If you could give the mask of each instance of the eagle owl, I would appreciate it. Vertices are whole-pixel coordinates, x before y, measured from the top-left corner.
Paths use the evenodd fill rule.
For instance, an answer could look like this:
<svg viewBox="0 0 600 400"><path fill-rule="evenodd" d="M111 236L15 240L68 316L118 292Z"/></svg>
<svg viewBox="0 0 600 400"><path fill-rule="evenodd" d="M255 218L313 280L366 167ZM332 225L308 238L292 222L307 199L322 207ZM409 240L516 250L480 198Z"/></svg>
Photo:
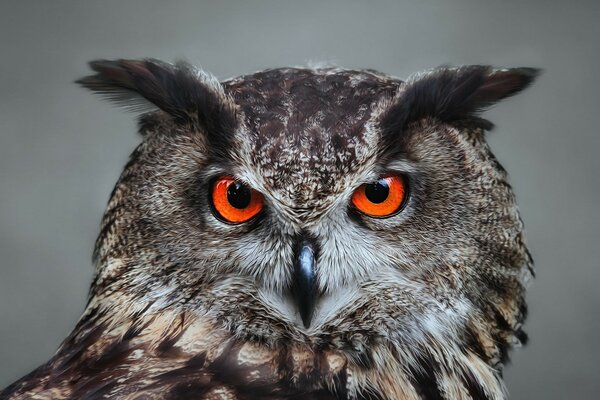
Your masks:
<svg viewBox="0 0 600 400"><path fill-rule="evenodd" d="M528 87L539 71L530 68L496 69L486 66L443 67L415 75L404 81L370 70L280 68L263 71L221 82L185 63L171 64L149 59L91 62L93 74L77 82L116 103L140 111L139 130L143 139L130 158L111 195L94 251L96 269L85 313L51 360L1 392L1 399L196 399L200 400L353 399L505 399L502 371L509 349L526 341L522 325L527 310L523 292L533 272L520 218L506 173L490 151L483 134L493 126L478 114L487 107Z"/></svg>

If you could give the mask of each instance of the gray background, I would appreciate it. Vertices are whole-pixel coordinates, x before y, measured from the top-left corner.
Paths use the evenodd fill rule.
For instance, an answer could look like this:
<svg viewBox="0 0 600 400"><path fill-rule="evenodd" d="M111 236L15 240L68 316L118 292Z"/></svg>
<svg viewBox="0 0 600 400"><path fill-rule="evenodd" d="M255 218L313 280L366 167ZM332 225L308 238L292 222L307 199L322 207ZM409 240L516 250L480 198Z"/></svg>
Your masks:
<svg viewBox="0 0 600 400"><path fill-rule="evenodd" d="M539 274L529 292L530 316L526 326L532 340L528 346L513 353L513 364L505 373L509 389L514 399L597 399L600 375L597 369L600 296L598 261L600 257L598 200L600 196L598 175L600 138L596 124L599 102L600 11L599 2L507 1L369 2L320 0L312 2L250 1L231 2L101 1L2 1L0 10L0 388L49 358L64 336L68 334L83 309L92 271L90 255L106 200L128 156L140 139L135 133L134 116L115 109L71 83L88 72L85 62L92 59L154 57L170 61L185 58L224 78L269 67L325 61L352 68L369 67L404 77L414 72L443 64L483 63L504 66L538 66L546 72L531 89L486 113L499 127L489 135L494 151L510 172Z"/></svg>

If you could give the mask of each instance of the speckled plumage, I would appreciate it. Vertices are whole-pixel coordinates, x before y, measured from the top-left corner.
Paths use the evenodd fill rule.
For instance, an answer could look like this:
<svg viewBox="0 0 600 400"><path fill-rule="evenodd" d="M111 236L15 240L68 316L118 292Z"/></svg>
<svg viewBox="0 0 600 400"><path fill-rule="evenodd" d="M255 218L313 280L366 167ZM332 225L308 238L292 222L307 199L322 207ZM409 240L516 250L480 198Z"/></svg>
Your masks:
<svg viewBox="0 0 600 400"><path fill-rule="evenodd" d="M495 70L484 66L436 69L403 82L373 71L290 68L269 70L221 82L182 63L175 66L152 60L136 61L118 60L91 63L97 74L80 80L83 85L129 107L157 106L139 119L143 141L133 153L112 194L95 250L96 272L86 311L75 329L47 363L0 393L2 399L86 398L239 400L246 399L504 399L501 371L509 349L527 339L521 328L526 312L524 289L532 273L532 263L524 242L523 228L506 175L485 142L484 131L490 125L476 116L479 110L526 87L536 75L532 69ZM258 219L234 226L215 219L208 201L209 181L227 173L262 193L267 207ZM388 218L369 218L349 206L354 189L390 170L408 176L410 196L402 211ZM292 300L293 261L299 237L309 237L317 250L316 262L318 301L312 324L305 328Z"/></svg>

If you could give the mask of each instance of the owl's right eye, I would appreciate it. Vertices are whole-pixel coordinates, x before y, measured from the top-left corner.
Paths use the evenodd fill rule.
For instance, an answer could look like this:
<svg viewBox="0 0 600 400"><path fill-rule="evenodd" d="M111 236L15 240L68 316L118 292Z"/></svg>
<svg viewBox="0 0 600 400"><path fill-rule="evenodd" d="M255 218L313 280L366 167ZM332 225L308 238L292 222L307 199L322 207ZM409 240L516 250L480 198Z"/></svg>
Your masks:
<svg viewBox="0 0 600 400"><path fill-rule="evenodd" d="M211 199L213 208L220 219L230 223L242 223L250 220L261 212L264 207L264 197L258 192L250 188L242 182L236 181L232 176L225 176L214 181L211 190Z"/></svg>

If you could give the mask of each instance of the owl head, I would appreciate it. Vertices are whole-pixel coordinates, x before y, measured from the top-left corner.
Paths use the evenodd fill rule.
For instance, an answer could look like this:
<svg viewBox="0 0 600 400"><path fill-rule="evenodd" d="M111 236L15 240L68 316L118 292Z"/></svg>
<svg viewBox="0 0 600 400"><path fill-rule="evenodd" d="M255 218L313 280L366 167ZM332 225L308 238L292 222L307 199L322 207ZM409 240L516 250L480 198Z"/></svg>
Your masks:
<svg viewBox="0 0 600 400"><path fill-rule="evenodd" d="M538 71L530 68L498 69L480 65L430 70L403 81L371 70L315 69L286 68L267 70L222 82L184 63L173 65L153 60L92 61L93 74L78 82L122 106L140 111L139 130L144 139L131 156L111 196L95 249L96 271L87 312L142 314L165 309L185 310L206 317L237 337L268 344L303 343L314 348L342 349L355 363L370 365L382 362L373 348L383 348L394 357L434 365L454 356L455 364L470 356L493 368L501 366L510 347L526 340L521 327L526 311L523 291L532 273L532 262L524 242L523 227L506 173L486 145L485 134L493 125L478 116L482 110L530 85Z"/></svg>

